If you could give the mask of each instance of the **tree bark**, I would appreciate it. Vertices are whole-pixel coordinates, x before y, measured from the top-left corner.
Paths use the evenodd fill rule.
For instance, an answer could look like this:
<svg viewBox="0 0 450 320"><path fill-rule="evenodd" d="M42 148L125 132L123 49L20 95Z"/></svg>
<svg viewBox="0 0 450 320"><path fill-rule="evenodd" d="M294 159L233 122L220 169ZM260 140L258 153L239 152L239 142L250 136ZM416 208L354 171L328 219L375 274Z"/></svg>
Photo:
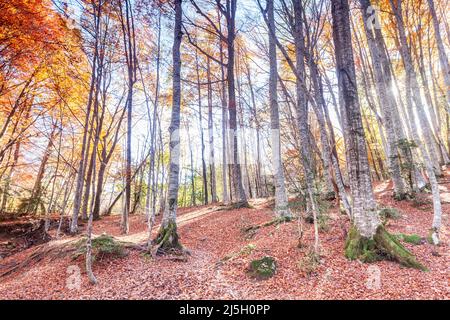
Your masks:
<svg viewBox="0 0 450 320"><path fill-rule="evenodd" d="M439 26L439 22L437 18L436 11L434 5L434 0L428 0L428 4L429 8L432 18L434 29L434 35L436 40L436 44L438 49L440 63L441 67L441 71L443 76L446 89L446 93L447 107L450 107L450 67L443 43ZM449 114L450 110L447 110Z"/></svg>
<svg viewBox="0 0 450 320"><path fill-rule="evenodd" d="M207 77L208 85L207 83L208 105L208 119L209 155L210 182L211 188L211 200L213 203L217 201L216 172L215 167L215 154L214 145L213 110L212 92L211 73L210 59L211 58L207 57Z"/></svg>
<svg viewBox="0 0 450 320"><path fill-rule="evenodd" d="M89 129L89 121L91 113L96 75L98 54L99 52L98 48L100 32L100 22L102 11L101 12L102 6L98 4L97 8L93 8L94 15L95 35L95 40L93 62L91 72L91 80L88 100L84 122L83 130L82 146L78 168L77 176L77 180L73 204L73 210L70 228L70 233L77 233L78 229L78 216L80 211L85 175L85 164L87 160L87 137Z"/></svg>
<svg viewBox="0 0 450 320"><path fill-rule="evenodd" d="M195 51L196 67L197 84L198 104L198 115L199 123L200 141L201 153L202 169L203 191L203 202L205 205L208 204L208 192L207 171L205 157L205 146L203 129L202 120L202 104L201 99L202 101L201 89L200 76L199 65L198 54L197 50Z"/></svg>
<svg viewBox="0 0 450 320"><path fill-rule="evenodd" d="M342 100L342 114L347 125L344 129L346 132L347 160L350 173L350 185L353 201L352 206L353 218L353 226L348 234L345 249L345 255L350 259L359 259L366 262L373 261L381 257L389 256L406 266L426 270L426 268L416 261L413 255L402 246L395 237L389 234L381 224L376 208L370 176L369 166L359 103L353 54L351 44L351 35L349 18L350 10L347 0L336 0L332 2L333 38L335 49L337 73L340 93Z"/></svg>
<svg viewBox="0 0 450 320"><path fill-rule="evenodd" d="M233 183L233 191L234 193L233 202L238 203L243 206L248 206L248 205L242 181L242 174L240 162L238 154L237 123L236 103L235 80L234 67L235 69L235 43L234 43L236 35L235 26L235 18L236 14L237 0L231 0L226 2L225 16L227 23L227 51L228 55L227 66L228 101L228 103L230 145L231 160L229 165L231 170Z"/></svg>
<svg viewBox="0 0 450 320"><path fill-rule="evenodd" d="M158 250L161 253L173 250L181 249L181 245L179 239L176 220L179 182L180 160L180 136L179 132L180 126L181 83L181 58L180 49L182 38L182 0L175 0L175 14L174 37L172 52L173 58L173 79L172 88L173 92L172 99L172 107L171 122L169 127L170 139L170 154L169 181L167 199L167 205L164 211L163 217L160 229L155 242L159 245Z"/></svg>
<svg viewBox="0 0 450 320"><path fill-rule="evenodd" d="M274 37L275 33L274 8L273 0L267 0L268 28L270 28L269 37L269 61L270 65L269 82L269 95L270 111L271 131L272 153L272 168L274 177L275 191L275 212L278 217L286 219L292 217L289 208L284 176L284 169L281 156L280 123L277 90L277 79L278 75L277 66L277 60L276 45Z"/></svg>

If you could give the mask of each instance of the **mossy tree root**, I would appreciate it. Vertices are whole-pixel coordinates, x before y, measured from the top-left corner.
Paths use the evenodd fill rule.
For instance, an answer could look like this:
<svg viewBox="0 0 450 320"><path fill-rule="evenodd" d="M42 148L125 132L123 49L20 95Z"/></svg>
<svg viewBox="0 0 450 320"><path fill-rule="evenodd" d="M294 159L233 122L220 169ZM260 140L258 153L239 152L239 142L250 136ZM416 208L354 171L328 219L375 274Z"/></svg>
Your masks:
<svg viewBox="0 0 450 320"><path fill-rule="evenodd" d="M409 200L413 199L414 195L412 193L404 192L394 192L393 195L393 199L397 201Z"/></svg>
<svg viewBox="0 0 450 320"><path fill-rule="evenodd" d="M361 236L355 226L352 226L347 237L345 248L345 256L352 261L358 259L363 262L371 262L384 259L396 261L404 266L417 269L427 272L427 268L417 261L412 253L407 250L399 241L397 237L387 232L384 226L380 225L377 230L372 240Z"/></svg>
<svg viewBox="0 0 450 320"><path fill-rule="evenodd" d="M179 240L179 237L177 231L177 227L175 222L169 222L166 227L162 225L154 242L157 246L158 244L157 254L162 254L171 253L180 254L183 252L183 248Z"/></svg>
<svg viewBox="0 0 450 320"><path fill-rule="evenodd" d="M290 222L294 220L292 217L288 216L279 216L269 221L258 225L254 225L248 226L243 229L244 232L250 232L258 230L258 229L274 225L278 225L286 222Z"/></svg>

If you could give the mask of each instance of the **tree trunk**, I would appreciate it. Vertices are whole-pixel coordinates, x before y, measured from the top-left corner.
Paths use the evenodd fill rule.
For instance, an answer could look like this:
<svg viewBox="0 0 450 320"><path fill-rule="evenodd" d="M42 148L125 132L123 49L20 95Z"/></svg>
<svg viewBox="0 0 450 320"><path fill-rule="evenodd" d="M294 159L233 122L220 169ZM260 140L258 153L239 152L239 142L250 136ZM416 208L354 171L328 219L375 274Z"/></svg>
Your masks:
<svg viewBox="0 0 450 320"><path fill-rule="evenodd" d="M425 167L431 187L432 191L434 213L432 229L432 237L435 244L439 244L439 231L441 224L441 205L439 188L436 177L442 173L436 158L436 151L434 147L434 141L432 141L431 130L421 100L416 73L413 67L411 55L408 49L403 21L401 2L397 0L390 0L392 9L394 11L399 31L400 47L406 72L407 84L411 86L406 90L407 97L411 95L415 103L418 117L424 133L425 145L418 135L417 130L413 130L414 139L419 147L423 158ZM414 123L414 116L411 121Z"/></svg>
<svg viewBox="0 0 450 320"><path fill-rule="evenodd" d="M213 109L212 92L211 74L210 63L210 59L211 58L207 57L207 77L208 85L207 83L208 105L208 119L209 155L210 182L211 188L211 199L212 203L217 202L216 180L215 163L214 136L213 119L213 114L212 107Z"/></svg>
<svg viewBox="0 0 450 320"><path fill-rule="evenodd" d="M120 4L121 22L123 37L124 50L128 74L128 94L126 102L127 110L127 127L126 146L125 187L125 201L122 214L121 229L122 234L128 234L129 230L129 215L131 207L131 183L132 177L131 168L132 156L131 158L132 135L132 124L133 102L133 87L136 80L136 74L137 64L134 22L130 0L125 0L125 15L123 12L122 6Z"/></svg>
<svg viewBox="0 0 450 320"><path fill-rule="evenodd" d="M236 34L235 27L235 20L237 0L231 0L226 3L227 37L227 51L228 55L227 66L228 102L229 121L230 151L232 159L230 159L230 167L232 175L233 189L234 194L233 197L233 202L237 203L241 206L248 206L248 204L242 182L242 175L240 162L238 154L237 123L236 103L235 82L235 76L234 72L235 62L235 51L234 42Z"/></svg>
<svg viewBox="0 0 450 320"><path fill-rule="evenodd" d="M223 204L226 205L230 202L227 183L228 169L228 160L227 158L228 154L227 150L228 146L227 139L228 129L227 100L225 76L223 61L224 52L223 51L223 42L219 40L219 51L221 66L220 65L222 83L221 84L221 91L222 123L222 193L223 191L222 200ZM220 15L219 17L219 30L221 31Z"/></svg>
<svg viewBox="0 0 450 320"><path fill-rule="evenodd" d="M350 10L347 0L337 0L332 2L333 36L336 59L336 65L340 94L342 98L342 114L347 125L344 129L346 133L347 159L350 178L350 185L352 197L353 226L348 235L345 251L346 256L351 259L360 259L364 261L373 261L379 252L383 253L405 265L418 268L425 269L414 258L396 239L385 231L379 219L373 193L361 114L359 103L352 47L347 44L352 44L349 17Z"/></svg>
<svg viewBox="0 0 450 320"><path fill-rule="evenodd" d="M89 130L89 122L93 100L94 88L96 78L97 62L99 51L98 49L100 32L100 22L102 11L102 6L98 4L97 8L93 7L94 16L95 34L95 38L93 62L91 72L91 80L88 100L84 122L83 130L82 146L78 168L77 176L77 180L73 204L73 210L70 228L70 233L76 233L78 230L78 216L80 211L85 175L85 164L87 160L86 153L90 152L87 149L87 137Z"/></svg>
<svg viewBox="0 0 450 320"><path fill-rule="evenodd" d="M39 210L40 206L42 210L45 211L45 208L43 204L42 197L42 181L44 177L46 169L47 164L50 157L53 145L53 141L57 132L58 127L56 122L52 124L52 130L50 134L48 142L40 165L32 192L25 213L35 213Z"/></svg>
<svg viewBox="0 0 450 320"><path fill-rule="evenodd" d="M291 218L291 214L289 208L284 176L284 170L281 155L280 124L277 91L277 79L278 75L277 66L277 62L276 45L274 37L275 33L274 8L273 0L267 0L268 26L271 30L269 33L269 60L270 64L269 85L269 96L270 110L272 151L272 164L275 188L275 212L278 217L285 219Z"/></svg>
<svg viewBox="0 0 450 320"><path fill-rule="evenodd" d="M314 253L319 254L318 224L317 223L318 209L315 197L314 178L312 161L312 154L310 146L309 136L308 111L306 95L304 84L305 74L306 76L304 61L305 57L304 54L305 50L303 29L302 6L299 1L294 1L294 38L297 75L296 73L297 112L299 133L301 146L300 147L300 153L301 161L306 182L307 193L307 197L312 210L315 234Z"/></svg>
<svg viewBox="0 0 450 320"><path fill-rule="evenodd" d="M434 29L434 35L436 40L436 44L438 49L440 63L441 67L441 71L443 76L446 89L447 107L450 107L450 68L447 56L445 50L440 31L439 24L436 13L434 5L434 0L428 0L428 4L429 8L432 18ZM449 114L450 110L446 110Z"/></svg>
<svg viewBox="0 0 450 320"><path fill-rule="evenodd" d="M167 199L167 205L165 209L160 229L155 241L158 245L158 251L161 253L181 249L177 228L176 218L179 183L180 159L180 137L179 133L180 125L181 84L181 58L180 49L182 38L182 0L175 0L175 14L174 37L172 53L173 57L173 84L172 107L171 121L169 129L170 137L170 154L169 181Z"/></svg>
<svg viewBox="0 0 450 320"><path fill-rule="evenodd" d="M207 171L205 159L205 146L203 129L202 122L202 106L201 99L202 101L201 90L200 76L199 67L198 54L197 50L195 51L196 67L197 84L198 104L198 113L199 125L200 139L201 153L202 169L203 191L203 202L205 205L208 204L208 190L207 175Z"/></svg>

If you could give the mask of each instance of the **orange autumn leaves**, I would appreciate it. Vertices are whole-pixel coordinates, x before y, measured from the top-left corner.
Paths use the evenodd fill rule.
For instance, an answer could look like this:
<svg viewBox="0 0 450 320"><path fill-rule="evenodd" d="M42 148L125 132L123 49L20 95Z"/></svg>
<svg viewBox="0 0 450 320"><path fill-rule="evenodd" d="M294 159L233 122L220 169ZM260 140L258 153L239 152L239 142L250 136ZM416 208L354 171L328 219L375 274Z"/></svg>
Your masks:
<svg viewBox="0 0 450 320"><path fill-rule="evenodd" d="M18 71L23 70L37 62L42 54L56 49L60 39L63 37L63 22L51 8L51 1L45 0L13 0L11 1L3 1L0 5L0 45L3 63L7 63L9 68L14 68ZM2 63L2 70L4 66Z"/></svg>

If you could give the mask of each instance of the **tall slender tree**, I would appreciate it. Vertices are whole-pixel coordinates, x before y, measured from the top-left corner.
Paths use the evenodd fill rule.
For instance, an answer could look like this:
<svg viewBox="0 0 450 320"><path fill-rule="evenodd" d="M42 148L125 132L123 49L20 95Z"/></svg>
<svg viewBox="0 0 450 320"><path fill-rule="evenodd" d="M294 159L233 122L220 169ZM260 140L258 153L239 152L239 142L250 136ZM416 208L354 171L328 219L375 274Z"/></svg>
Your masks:
<svg viewBox="0 0 450 320"><path fill-rule="evenodd" d="M70 227L70 232L75 234L78 230L78 216L80 212L83 188L84 187L85 173L85 169L87 161L88 151L87 144L92 105L93 103L94 89L96 81L96 73L99 54L100 29L103 1L99 1L97 4L92 1L92 6L94 30L93 34L94 38L94 50L91 73L91 77L89 93L83 128L82 146L78 168L75 193L73 203L74 203L72 217Z"/></svg>
<svg viewBox="0 0 450 320"><path fill-rule="evenodd" d="M169 129L170 137L170 153L169 180L166 209L165 208L160 229L155 241L158 246L158 250L162 253L175 249L182 249L177 231L177 224L176 220L179 184L180 158L180 116L181 94L181 57L180 50L183 33L182 30L182 0L175 0L175 11L174 38L172 50L173 63L172 78L172 109L171 120Z"/></svg>
<svg viewBox="0 0 450 320"><path fill-rule="evenodd" d="M278 216L282 218L290 218L291 214L289 209L284 176L284 169L281 156L280 125L279 114L277 91L277 80L278 76L277 63L277 57L275 37L274 5L273 0L267 0L267 7L266 9L268 17L268 28L270 28L269 37L269 61L270 65L269 80L269 93L271 128L272 152L272 163L275 188L275 211Z"/></svg>
<svg viewBox="0 0 450 320"><path fill-rule="evenodd" d="M120 14L119 16L122 28L124 51L127 69L128 83L128 92L126 101L127 111L127 126L126 149L125 183L125 201L124 208L122 213L121 232L125 234L129 233L129 224L128 217L130 212L131 200L131 182L132 178L131 167L132 158L131 154L132 142L132 125L133 103L133 88L136 81L137 63L135 30L134 23L133 11L129 0L124 1L125 10L124 11L122 1L119 1L119 6Z"/></svg>

